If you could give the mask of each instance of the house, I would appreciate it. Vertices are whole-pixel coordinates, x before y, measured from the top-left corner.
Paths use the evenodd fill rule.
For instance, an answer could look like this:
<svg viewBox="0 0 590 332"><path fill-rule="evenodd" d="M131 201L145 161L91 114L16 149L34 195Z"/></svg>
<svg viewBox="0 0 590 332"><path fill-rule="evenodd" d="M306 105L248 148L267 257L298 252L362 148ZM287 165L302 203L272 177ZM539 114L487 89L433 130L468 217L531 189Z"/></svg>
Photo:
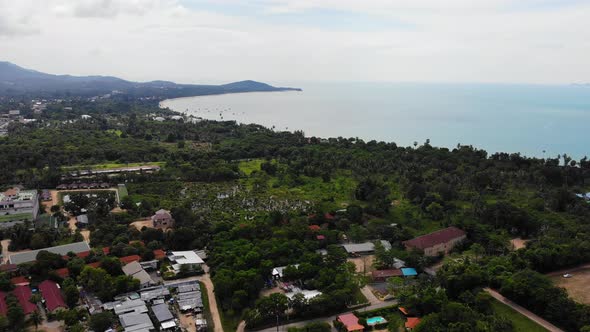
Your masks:
<svg viewBox="0 0 590 332"><path fill-rule="evenodd" d="M204 306L202 300L202 295L200 287L197 281L186 284L182 284L177 287L177 293L175 299L181 311L185 312L188 311L194 310L198 312L201 311Z"/></svg>
<svg viewBox="0 0 590 332"><path fill-rule="evenodd" d="M170 211L165 210L163 209L159 209L151 218L153 225L153 227L159 229L163 229L170 228L174 226L174 220L171 215Z"/></svg>
<svg viewBox="0 0 590 332"><path fill-rule="evenodd" d="M84 227L88 226L89 222L88 216L87 214L83 214L76 217L76 225L79 227Z"/></svg>
<svg viewBox="0 0 590 332"><path fill-rule="evenodd" d="M63 309L67 308L59 287L57 283L53 281L49 280L45 280L39 284L39 289L43 298L47 310L52 312L59 309Z"/></svg>
<svg viewBox="0 0 590 332"><path fill-rule="evenodd" d="M286 296L291 300L298 294L302 294L305 300L310 300L318 296L322 295L322 292L321 292L317 290L303 290L299 288L295 287L294 287L291 292L285 293L285 297Z"/></svg>
<svg viewBox="0 0 590 332"><path fill-rule="evenodd" d="M8 308L5 300L6 296L6 293L2 291L0 291L0 315L4 316L5 317L7 316Z"/></svg>
<svg viewBox="0 0 590 332"><path fill-rule="evenodd" d="M167 304L163 303L152 306L152 311L155 318L160 327L161 330L172 329L176 327L176 325L173 314L170 311Z"/></svg>
<svg viewBox="0 0 590 332"><path fill-rule="evenodd" d="M285 268L287 268L287 266L283 266L279 267L274 267L271 273L274 279L278 280L283 278L283 273ZM298 269L299 264L294 264L292 265L288 265Z"/></svg>
<svg viewBox="0 0 590 332"><path fill-rule="evenodd" d="M119 320L125 332L142 331L151 331L155 329L152 322L147 313L127 313L127 314L123 314L119 316Z"/></svg>
<svg viewBox="0 0 590 332"><path fill-rule="evenodd" d="M348 254L353 255L357 254L362 255L366 255L373 254L375 250L375 244L372 242L364 242L366 243L350 244L343 244L342 247L346 250ZM380 240L380 242L386 250L390 250L392 247L390 242L385 240Z"/></svg>
<svg viewBox="0 0 590 332"><path fill-rule="evenodd" d="M79 242L63 245L45 248L41 249L18 253L13 254L9 256L9 262L12 264L21 264L35 261L38 253L41 251L46 251L64 256L71 252L78 254L84 252L89 252L91 249L86 241Z"/></svg>
<svg viewBox="0 0 590 332"><path fill-rule="evenodd" d="M440 254L448 254L455 246L466 238L466 233L461 229L454 227L449 227L444 229L406 241L402 242L407 250L413 250L415 249L422 250L426 256L436 256Z"/></svg>
<svg viewBox="0 0 590 332"><path fill-rule="evenodd" d="M33 312L37 310L37 306L29 301L32 295L31 289L27 286L17 286L12 292L17 299L25 315L31 314Z"/></svg>
<svg viewBox="0 0 590 332"><path fill-rule="evenodd" d="M352 313L348 313L348 314L339 315L337 319L340 322L345 326L348 332L358 331L362 331L364 330L364 326L359 324L358 322L358 318Z"/></svg>
<svg viewBox="0 0 590 332"><path fill-rule="evenodd" d="M52 199L51 192L50 194L49 190L43 190L41 194L41 199L44 201L51 201Z"/></svg>
<svg viewBox="0 0 590 332"><path fill-rule="evenodd" d="M403 274L401 270L399 269L389 269L385 270L378 270L372 271L372 276L373 282L384 282L388 279L392 277L401 277Z"/></svg>
<svg viewBox="0 0 590 332"><path fill-rule="evenodd" d="M22 221L27 220L32 221L37 218L39 209L39 196L36 190L23 190L18 187L14 187L0 193L0 216L2 217L2 221L8 222L13 221Z"/></svg>
<svg viewBox="0 0 590 332"><path fill-rule="evenodd" d="M161 249L155 249L157 250L153 250L154 258L157 260L161 260L165 258L166 257L166 253Z"/></svg>
<svg viewBox="0 0 590 332"><path fill-rule="evenodd" d="M420 318L414 317L407 317L407 319L405 323L405 326L406 330L410 331L414 329L420 322Z"/></svg>
<svg viewBox="0 0 590 332"><path fill-rule="evenodd" d="M142 258L138 255L132 255L128 256L120 257L119 259L122 264L128 264L134 262L139 262L141 259Z"/></svg>
<svg viewBox="0 0 590 332"><path fill-rule="evenodd" d="M174 251L167 257L173 264L172 266L175 272L176 273L180 272L182 266L186 266L189 271L193 271L201 269L201 267L204 263L203 259L198 256L195 251Z"/></svg>
<svg viewBox="0 0 590 332"><path fill-rule="evenodd" d="M30 283L29 279L26 277L22 276L18 276L10 279L11 284L15 285L16 286L28 286Z"/></svg>
<svg viewBox="0 0 590 332"><path fill-rule="evenodd" d="M155 283L149 275L143 268L139 262L133 261L123 266L122 269L125 275L130 276L134 278L139 280L140 284L140 288L145 288L154 285Z"/></svg>

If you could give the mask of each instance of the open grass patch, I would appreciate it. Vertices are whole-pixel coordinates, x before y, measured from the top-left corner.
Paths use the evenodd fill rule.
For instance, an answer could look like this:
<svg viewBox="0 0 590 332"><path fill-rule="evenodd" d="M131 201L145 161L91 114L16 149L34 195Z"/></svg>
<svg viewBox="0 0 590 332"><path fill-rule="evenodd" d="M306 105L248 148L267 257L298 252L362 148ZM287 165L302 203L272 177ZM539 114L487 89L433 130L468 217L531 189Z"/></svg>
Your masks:
<svg viewBox="0 0 590 332"><path fill-rule="evenodd" d="M514 310L508 306L494 299L492 303L492 306L496 315L501 315L508 318L513 324L513 332L547 332L547 330L518 312Z"/></svg>

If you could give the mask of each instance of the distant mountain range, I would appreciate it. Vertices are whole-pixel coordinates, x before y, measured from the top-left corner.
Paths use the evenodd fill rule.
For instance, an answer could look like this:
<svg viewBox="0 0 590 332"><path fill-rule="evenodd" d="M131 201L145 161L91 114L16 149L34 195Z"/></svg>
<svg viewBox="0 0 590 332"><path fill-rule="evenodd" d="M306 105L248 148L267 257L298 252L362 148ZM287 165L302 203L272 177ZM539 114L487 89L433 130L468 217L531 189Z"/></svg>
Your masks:
<svg viewBox="0 0 590 332"><path fill-rule="evenodd" d="M288 91L301 91L301 89L293 88L276 87L263 83L249 80L221 85L203 85L181 84L165 81L137 82L127 81L116 77L106 76L86 76L54 75L23 68L10 62L0 62L0 96L27 96L32 95L42 97L89 96L95 96L113 93L125 94L135 97L152 97L169 98L204 95L245 92Z"/></svg>

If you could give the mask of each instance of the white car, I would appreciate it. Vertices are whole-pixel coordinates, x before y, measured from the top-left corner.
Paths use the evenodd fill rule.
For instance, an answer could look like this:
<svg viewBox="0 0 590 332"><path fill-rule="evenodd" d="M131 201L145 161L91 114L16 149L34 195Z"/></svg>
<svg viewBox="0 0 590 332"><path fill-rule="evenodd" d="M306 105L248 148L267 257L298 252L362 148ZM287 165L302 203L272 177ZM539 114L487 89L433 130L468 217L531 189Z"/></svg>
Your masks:
<svg viewBox="0 0 590 332"><path fill-rule="evenodd" d="M563 278L569 278L573 277L573 275L568 273L567 273L563 275Z"/></svg>

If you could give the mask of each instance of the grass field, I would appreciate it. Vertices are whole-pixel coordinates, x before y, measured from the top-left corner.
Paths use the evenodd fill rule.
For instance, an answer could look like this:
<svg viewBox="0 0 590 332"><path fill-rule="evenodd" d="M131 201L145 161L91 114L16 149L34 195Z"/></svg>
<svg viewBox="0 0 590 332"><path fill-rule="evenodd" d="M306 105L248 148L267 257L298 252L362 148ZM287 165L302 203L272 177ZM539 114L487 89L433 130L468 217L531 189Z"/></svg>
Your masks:
<svg viewBox="0 0 590 332"><path fill-rule="evenodd" d="M119 200L121 200L125 197L128 196L128 191L125 184L119 184L118 186L118 190Z"/></svg>
<svg viewBox="0 0 590 332"><path fill-rule="evenodd" d="M495 314L504 316L508 318L513 324L514 329L512 330L515 332L547 332L547 330L511 308L493 299L492 306L494 308Z"/></svg>
<svg viewBox="0 0 590 332"><path fill-rule="evenodd" d="M30 213L19 213L21 214L4 215L0 215L0 222L7 222L13 220L31 220L32 218L32 214Z"/></svg>
<svg viewBox="0 0 590 332"><path fill-rule="evenodd" d="M248 176L254 171L260 171L260 166L264 161L264 159L253 159L251 160L245 161L241 161L239 164L239 170Z"/></svg>
<svg viewBox="0 0 590 332"><path fill-rule="evenodd" d="M586 304L590 304L590 268L586 268L584 269L576 270L570 273L574 276L570 278L563 278L561 274L550 277L556 286L564 288L567 290L569 296L576 301L580 303Z"/></svg>

